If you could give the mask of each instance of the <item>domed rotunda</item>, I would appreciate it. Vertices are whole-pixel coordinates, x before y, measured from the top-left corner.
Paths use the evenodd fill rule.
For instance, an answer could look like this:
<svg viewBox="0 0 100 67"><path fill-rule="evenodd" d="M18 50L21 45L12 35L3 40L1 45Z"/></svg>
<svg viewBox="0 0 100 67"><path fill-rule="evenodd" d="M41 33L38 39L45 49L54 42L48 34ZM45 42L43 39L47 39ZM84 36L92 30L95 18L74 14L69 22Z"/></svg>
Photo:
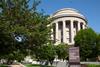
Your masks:
<svg viewBox="0 0 100 67"><path fill-rule="evenodd" d="M52 18L53 19L51 25L52 23L53 28L51 29L53 34L52 33L51 38L55 44L56 45L61 43L65 43L69 45L74 45L74 38L77 33L80 29L86 29L87 27L87 21L85 17L77 10L72 8L63 8L65 9L61 9L56 12L53 14L52 14L50 18Z"/></svg>

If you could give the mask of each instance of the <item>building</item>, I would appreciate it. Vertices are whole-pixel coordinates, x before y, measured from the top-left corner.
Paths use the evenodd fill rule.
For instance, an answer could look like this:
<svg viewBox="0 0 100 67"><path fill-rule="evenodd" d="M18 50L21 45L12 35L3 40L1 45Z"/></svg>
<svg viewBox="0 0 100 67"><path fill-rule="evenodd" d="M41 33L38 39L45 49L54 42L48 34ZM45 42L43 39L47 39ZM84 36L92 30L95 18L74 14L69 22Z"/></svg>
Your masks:
<svg viewBox="0 0 100 67"><path fill-rule="evenodd" d="M51 30L53 34L52 33L51 38L55 44L56 45L61 43L65 43L69 45L74 45L74 38L77 33L80 29L84 29L87 28L87 21L85 17L77 10L72 8L63 8L65 9L61 9L59 10L53 14L52 14L50 18L52 18L52 23L51 23L53 27Z"/></svg>

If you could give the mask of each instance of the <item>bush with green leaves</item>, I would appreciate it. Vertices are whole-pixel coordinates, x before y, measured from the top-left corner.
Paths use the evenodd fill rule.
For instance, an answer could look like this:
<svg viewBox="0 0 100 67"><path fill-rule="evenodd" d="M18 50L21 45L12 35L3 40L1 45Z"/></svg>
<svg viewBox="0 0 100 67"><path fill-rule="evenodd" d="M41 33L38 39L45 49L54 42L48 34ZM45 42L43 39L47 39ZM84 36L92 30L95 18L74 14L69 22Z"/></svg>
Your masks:
<svg viewBox="0 0 100 67"><path fill-rule="evenodd" d="M63 60L67 59L68 55L68 45L66 44L60 43L62 44L60 44L56 46L55 46L57 57L58 55L58 59L63 59Z"/></svg>
<svg viewBox="0 0 100 67"><path fill-rule="evenodd" d="M36 8L37 8L37 7L40 2L40 0L32 0L30 1L34 4L29 5L30 0L0 0L0 59L7 59L8 61L11 60L11 61L16 60L20 61L24 59L24 57L28 55L32 55L36 54L36 50L38 50L42 45L47 44L50 39L50 28L46 26L50 23L49 19L46 19L50 16L45 15L42 13L38 12Z"/></svg>
<svg viewBox="0 0 100 67"><path fill-rule="evenodd" d="M97 51L96 44L97 46L96 41L97 34L90 28L86 28L88 29L80 30L75 37L75 46L79 46L80 48L80 52L81 60L86 60L91 58L95 58L97 55Z"/></svg>
<svg viewBox="0 0 100 67"><path fill-rule="evenodd" d="M39 61L46 61L48 63L49 61L52 66L53 61L55 58L56 53L54 45L50 44L46 44L48 45L45 45L41 47L40 46L40 50L39 48L38 51L36 52L38 52L36 56L37 57Z"/></svg>

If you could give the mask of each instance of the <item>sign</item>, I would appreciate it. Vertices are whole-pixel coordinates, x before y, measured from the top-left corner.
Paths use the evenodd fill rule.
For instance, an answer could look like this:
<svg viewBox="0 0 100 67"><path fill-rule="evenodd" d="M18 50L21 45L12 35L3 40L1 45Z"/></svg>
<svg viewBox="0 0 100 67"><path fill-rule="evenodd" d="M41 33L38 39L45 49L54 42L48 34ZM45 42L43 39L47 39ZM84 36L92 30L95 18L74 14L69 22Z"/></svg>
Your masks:
<svg viewBox="0 0 100 67"><path fill-rule="evenodd" d="M69 50L69 61L70 67L80 67L80 58L79 51L79 47L70 47Z"/></svg>
<svg viewBox="0 0 100 67"><path fill-rule="evenodd" d="M76 62L79 63L80 61L79 51L79 47L72 47L70 48L69 49L69 62L76 63Z"/></svg>

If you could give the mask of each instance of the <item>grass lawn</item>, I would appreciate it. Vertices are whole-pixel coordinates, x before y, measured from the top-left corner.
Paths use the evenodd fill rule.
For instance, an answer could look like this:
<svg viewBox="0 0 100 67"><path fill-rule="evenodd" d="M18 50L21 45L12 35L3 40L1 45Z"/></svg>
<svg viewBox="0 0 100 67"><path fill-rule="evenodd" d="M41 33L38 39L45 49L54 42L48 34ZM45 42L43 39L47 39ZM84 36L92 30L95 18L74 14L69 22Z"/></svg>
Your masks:
<svg viewBox="0 0 100 67"><path fill-rule="evenodd" d="M0 64L0 67L8 67L8 66L4 64Z"/></svg>
<svg viewBox="0 0 100 67"><path fill-rule="evenodd" d="M90 64L89 63L88 67L100 67L100 65Z"/></svg>

